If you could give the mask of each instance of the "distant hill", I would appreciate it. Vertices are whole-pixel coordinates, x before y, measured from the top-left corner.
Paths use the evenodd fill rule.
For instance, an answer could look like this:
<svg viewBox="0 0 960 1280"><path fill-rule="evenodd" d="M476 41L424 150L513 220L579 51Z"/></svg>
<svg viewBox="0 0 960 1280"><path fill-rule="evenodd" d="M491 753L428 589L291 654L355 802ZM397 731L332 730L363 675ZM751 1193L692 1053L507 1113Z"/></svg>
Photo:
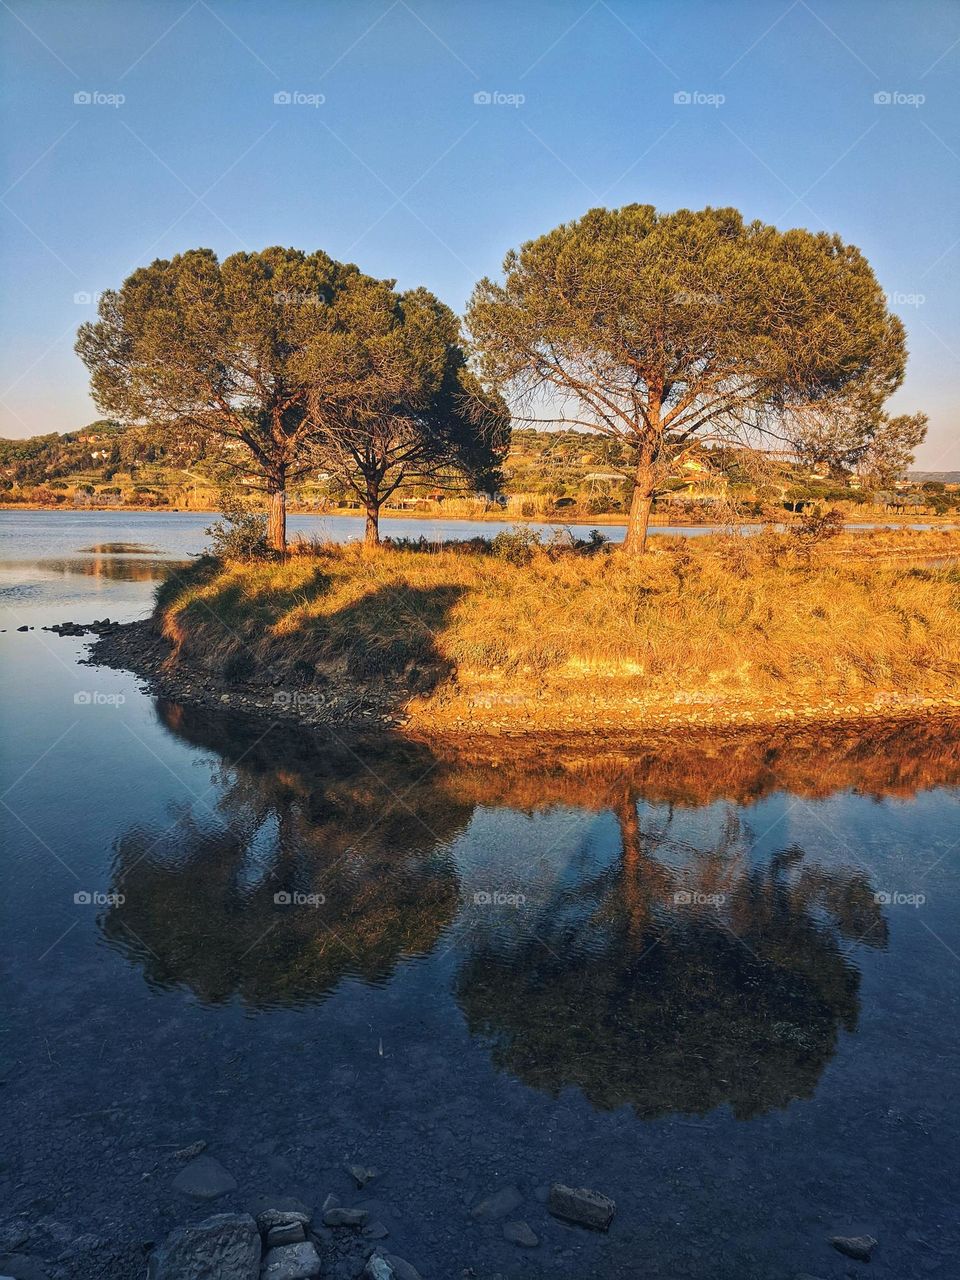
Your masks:
<svg viewBox="0 0 960 1280"><path fill-rule="evenodd" d="M909 471L906 476L910 481L919 483L929 481L950 484L960 484L960 471Z"/></svg>

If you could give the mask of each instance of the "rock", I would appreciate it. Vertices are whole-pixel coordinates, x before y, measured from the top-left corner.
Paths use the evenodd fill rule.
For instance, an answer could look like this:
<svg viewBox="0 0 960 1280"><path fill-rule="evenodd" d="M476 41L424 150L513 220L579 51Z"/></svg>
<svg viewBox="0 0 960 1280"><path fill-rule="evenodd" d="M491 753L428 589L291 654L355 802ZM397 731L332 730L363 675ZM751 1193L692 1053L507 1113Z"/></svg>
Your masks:
<svg viewBox="0 0 960 1280"><path fill-rule="evenodd" d="M293 1218L308 1223L311 1216L311 1209L301 1201L293 1197L260 1195L253 1198L248 1204L247 1211L258 1220L258 1226L262 1232L279 1222Z"/></svg>
<svg viewBox="0 0 960 1280"><path fill-rule="evenodd" d="M876 1239L870 1236L857 1236L853 1237L833 1236L828 1240L832 1247L846 1256L858 1261L869 1262L873 1250L878 1243Z"/></svg>
<svg viewBox="0 0 960 1280"><path fill-rule="evenodd" d="M346 1164L344 1167L353 1179L358 1189L362 1189L368 1183L379 1176L379 1170L374 1167L367 1167L356 1164Z"/></svg>
<svg viewBox="0 0 960 1280"><path fill-rule="evenodd" d="M326 1212L327 1210L340 1207L341 1203L340 1199L336 1195L331 1193L325 1199L322 1206L322 1211Z"/></svg>
<svg viewBox="0 0 960 1280"><path fill-rule="evenodd" d="M309 1280L321 1274L321 1258L312 1242L303 1242L270 1249L265 1256L260 1274L261 1280Z"/></svg>
<svg viewBox="0 0 960 1280"><path fill-rule="evenodd" d="M512 1212L522 1204L523 1197L515 1186L510 1185L502 1188L481 1200L471 1211L471 1216L482 1221L493 1221L506 1216Z"/></svg>
<svg viewBox="0 0 960 1280"><path fill-rule="evenodd" d="M323 1224L329 1227L344 1227L359 1228L365 1226L369 1215L367 1210L338 1207L334 1207L325 1211L323 1215Z"/></svg>
<svg viewBox="0 0 960 1280"><path fill-rule="evenodd" d="M257 1213L256 1220L258 1228L261 1234L266 1234L277 1227L295 1224L301 1226L306 1229L310 1222L311 1216L309 1212L305 1210L269 1207L263 1209Z"/></svg>
<svg viewBox="0 0 960 1280"><path fill-rule="evenodd" d="M29 629L27 625L22 625L17 627L17 632L27 632Z"/></svg>
<svg viewBox="0 0 960 1280"><path fill-rule="evenodd" d="M524 1248L536 1248L539 1244L539 1238L532 1230L526 1222L517 1220L505 1223L503 1227L504 1238L509 1242Z"/></svg>
<svg viewBox="0 0 960 1280"><path fill-rule="evenodd" d="M378 1247L370 1256L363 1274L364 1280L423 1280L419 1272L407 1261ZM379 1270L371 1270L371 1266L375 1267L379 1264Z"/></svg>
<svg viewBox="0 0 960 1280"><path fill-rule="evenodd" d="M382 1239L388 1236L389 1232L383 1223L378 1220L375 1220L368 1223L363 1229L362 1235L368 1239Z"/></svg>
<svg viewBox="0 0 960 1280"><path fill-rule="evenodd" d="M191 1144L178 1150L173 1153L173 1158L182 1160L195 1158L204 1152L207 1146L206 1140L199 1140Z"/></svg>
<svg viewBox="0 0 960 1280"><path fill-rule="evenodd" d="M597 1230L607 1231L616 1211L615 1202L604 1195L585 1188L573 1188L560 1184L553 1184L550 1188L547 1205L549 1212L554 1216Z"/></svg>
<svg viewBox="0 0 960 1280"><path fill-rule="evenodd" d="M299 1221L292 1220L276 1224L268 1229L265 1244L269 1250L285 1245L300 1243L306 1240L306 1233L305 1224Z"/></svg>
<svg viewBox="0 0 960 1280"><path fill-rule="evenodd" d="M175 1229L149 1258L148 1280L200 1280L203 1276L215 1280L260 1280L261 1243L254 1219L248 1214L222 1214L212 1216L199 1224Z"/></svg>
<svg viewBox="0 0 960 1280"><path fill-rule="evenodd" d="M206 1155L202 1155L193 1159L174 1180L173 1185L176 1190L194 1198L204 1200L214 1199L236 1189L237 1183L219 1161Z"/></svg>

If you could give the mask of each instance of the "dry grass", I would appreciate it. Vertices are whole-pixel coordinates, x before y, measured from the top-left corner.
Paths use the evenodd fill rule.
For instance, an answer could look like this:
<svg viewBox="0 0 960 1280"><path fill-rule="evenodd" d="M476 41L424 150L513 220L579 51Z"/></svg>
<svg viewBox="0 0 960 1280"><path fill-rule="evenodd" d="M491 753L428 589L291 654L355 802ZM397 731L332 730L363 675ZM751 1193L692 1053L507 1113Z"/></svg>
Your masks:
<svg viewBox="0 0 960 1280"><path fill-rule="evenodd" d="M564 709L557 723L591 709L607 717L616 705L751 705L768 699L803 706L908 696L951 699L960 675L960 533L898 531L843 535L806 558L787 535L654 539L652 553L635 562L615 552L591 555L538 552L527 565L515 565L489 555L447 550L431 553L384 548L372 557L357 546L324 546L280 564L200 564L185 578L165 583L157 600L161 624L180 656L238 680L256 680L269 671L303 685L333 673L361 680L390 677L421 697L412 706L420 715L470 706L472 714L501 717L512 703Z"/></svg>

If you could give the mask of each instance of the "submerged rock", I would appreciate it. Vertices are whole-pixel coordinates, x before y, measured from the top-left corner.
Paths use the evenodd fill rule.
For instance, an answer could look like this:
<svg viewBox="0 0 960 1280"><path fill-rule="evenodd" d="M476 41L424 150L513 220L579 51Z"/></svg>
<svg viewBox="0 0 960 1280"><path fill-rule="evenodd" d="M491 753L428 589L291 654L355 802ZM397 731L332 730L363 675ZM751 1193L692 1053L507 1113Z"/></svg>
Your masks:
<svg viewBox="0 0 960 1280"><path fill-rule="evenodd" d="M478 1202L471 1211L471 1216L481 1221L494 1221L506 1216L519 1207L523 1200L522 1195L515 1186L510 1185L500 1189Z"/></svg>
<svg viewBox="0 0 960 1280"><path fill-rule="evenodd" d="M549 1212L555 1216L596 1230L607 1231L616 1211L614 1200L586 1188L573 1188L560 1184L553 1184L550 1189L547 1205Z"/></svg>
<svg viewBox="0 0 960 1280"><path fill-rule="evenodd" d="M270 1249L264 1258L260 1277L264 1280L311 1280L321 1274L321 1258L312 1242L303 1242Z"/></svg>
<svg viewBox="0 0 960 1280"><path fill-rule="evenodd" d="M367 1210L335 1207L326 1210L323 1215L323 1222L326 1227L341 1227L362 1228L367 1222L369 1214Z"/></svg>
<svg viewBox="0 0 960 1280"><path fill-rule="evenodd" d="M175 1229L151 1255L148 1266L148 1280L223 1280L260 1280L261 1243L254 1219L247 1214L222 1214L212 1216L199 1224Z"/></svg>
<svg viewBox="0 0 960 1280"><path fill-rule="evenodd" d="M345 1169L353 1179L358 1189L362 1189L369 1182L379 1176L379 1170L374 1167L368 1167L357 1164L345 1164Z"/></svg>
<svg viewBox="0 0 960 1280"><path fill-rule="evenodd" d="M539 1244L539 1238L533 1231L526 1222L518 1220L505 1223L503 1227L504 1238L509 1242L524 1248L536 1248Z"/></svg>
<svg viewBox="0 0 960 1280"><path fill-rule="evenodd" d="M202 1155L190 1161L174 1180L173 1185L176 1190L193 1198L204 1200L217 1198L237 1188L236 1181L219 1161L210 1156Z"/></svg>
<svg viewBox="0 0 960 1280"><path fill-rule="evenodd" d="M869 1262L873 1251L877 1244L877 1240L870 1236L834 1236L828 1241L834 1249L848 1257L858 1261Z"/></svg>
<svg viewBox="0 0 960 1280"><path fill-rule="evenodd" d="M406 1260L384 1250L377 1248L371 1255L363 1272L363 1280L423 1280L419 1272Z"/></svg>

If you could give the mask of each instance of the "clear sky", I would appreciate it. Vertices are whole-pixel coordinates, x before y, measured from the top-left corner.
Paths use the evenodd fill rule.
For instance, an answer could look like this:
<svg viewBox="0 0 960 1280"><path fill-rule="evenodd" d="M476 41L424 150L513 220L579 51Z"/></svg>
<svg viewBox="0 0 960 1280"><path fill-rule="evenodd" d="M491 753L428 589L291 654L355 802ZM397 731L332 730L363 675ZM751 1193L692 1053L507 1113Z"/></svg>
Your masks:
<svg viewBox="0 0 960 1280"><path fill-rule="evenodd" d="M505 250L595 206L647 201L664 210L729 204L767 222L835 231L864 250L907 328L911 355L906 384L893 403L896 410L929 412L932 430L916 464L926 469L960 469L960 2L951 0L319 0L1 0L3 150L0 435L75 429L98 415L87 395L87 373L72 350L75 329L95 311L83 297L119 284L133 267L199 244L223 254L275 244L321 249L407 287L423 283L460 311L477 277L498 272Z"/></svg>

